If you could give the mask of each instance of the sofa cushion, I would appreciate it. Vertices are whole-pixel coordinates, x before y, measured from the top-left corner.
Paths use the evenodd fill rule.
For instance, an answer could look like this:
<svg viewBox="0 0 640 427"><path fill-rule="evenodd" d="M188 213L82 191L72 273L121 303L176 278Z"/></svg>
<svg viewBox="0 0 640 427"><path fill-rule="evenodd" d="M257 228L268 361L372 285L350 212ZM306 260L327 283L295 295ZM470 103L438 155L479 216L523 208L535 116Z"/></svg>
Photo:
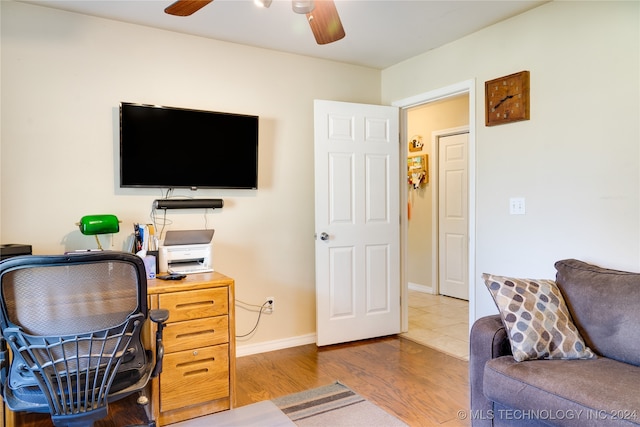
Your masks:
<svg viewBox="0 0 640 427"><path fill-rule="evenodd" d="M588 346L597 353L606 357L640 366L640 274L603 268L573 259L559 261L555 263L557 272L556 281L565 298L568 307L575 324Z"/></svg>
<svg viewBox="0 0 640 427"><path fill-rule="evenodd" d="M483 381L483 391L487 398L504 406L518 409L511 411L494 411L493 418L532 418L555 425L583 427L588 426L628 426L640 424L640 368L602 357L588 360L536 360L518 363L510 356L502 356L486 362Z"/></svg>
<svg viewBox="0 0 640 427"><path fill-rule="evenodd" d="M563 298L554 281L546 280L520 279L484 274L483 278L497 306L508 333L514 360L519 361L534 359L564 359L591 358L595 355L586 345L572 321L568 310Z"/></svg>

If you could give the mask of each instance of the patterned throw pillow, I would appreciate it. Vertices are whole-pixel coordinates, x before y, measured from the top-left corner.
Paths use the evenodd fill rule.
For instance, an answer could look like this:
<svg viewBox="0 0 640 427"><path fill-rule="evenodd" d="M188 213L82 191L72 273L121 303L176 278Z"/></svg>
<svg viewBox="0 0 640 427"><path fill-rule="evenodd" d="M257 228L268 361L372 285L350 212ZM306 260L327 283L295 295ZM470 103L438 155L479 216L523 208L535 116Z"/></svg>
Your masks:
<svg viewBox="0 0 640 427"><path fill-rule="evenodd" d="M507 329L513 355L516 361L521 361L535 359L588 359L596 356L587 346L574 325L563 297L553 280L542 280L520 279L492 275L484 273L483 278L499 310L504 324Z"/></svg>

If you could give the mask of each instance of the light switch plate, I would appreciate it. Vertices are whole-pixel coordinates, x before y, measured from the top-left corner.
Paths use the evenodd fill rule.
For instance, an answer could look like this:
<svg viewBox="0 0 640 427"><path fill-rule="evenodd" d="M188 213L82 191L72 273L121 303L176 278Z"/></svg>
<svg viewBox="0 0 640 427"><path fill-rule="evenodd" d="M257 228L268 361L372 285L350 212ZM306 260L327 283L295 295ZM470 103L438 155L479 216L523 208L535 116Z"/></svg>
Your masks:
<svg viewBox="0 0 640 427"><path fill-rule="evenodd" d="M510 214L513 215L524 215L526 211L525 206L525 198L521 197L515 197L509 199L509 206Z"/></svg>

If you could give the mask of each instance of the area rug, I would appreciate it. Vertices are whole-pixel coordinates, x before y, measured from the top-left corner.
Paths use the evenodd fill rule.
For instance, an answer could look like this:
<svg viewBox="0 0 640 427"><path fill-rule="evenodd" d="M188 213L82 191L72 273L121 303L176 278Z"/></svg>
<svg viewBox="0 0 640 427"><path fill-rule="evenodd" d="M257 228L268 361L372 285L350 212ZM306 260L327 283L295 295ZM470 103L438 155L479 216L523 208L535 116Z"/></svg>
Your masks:
<svg viewBox="0 0 640 427"><path fill-rule="evenodd" d="M356 393L340 382L336 382L333 384L286 396L271 401L299 427L326 426L344 427L349 426L406 426L406 424Z"/></svg>

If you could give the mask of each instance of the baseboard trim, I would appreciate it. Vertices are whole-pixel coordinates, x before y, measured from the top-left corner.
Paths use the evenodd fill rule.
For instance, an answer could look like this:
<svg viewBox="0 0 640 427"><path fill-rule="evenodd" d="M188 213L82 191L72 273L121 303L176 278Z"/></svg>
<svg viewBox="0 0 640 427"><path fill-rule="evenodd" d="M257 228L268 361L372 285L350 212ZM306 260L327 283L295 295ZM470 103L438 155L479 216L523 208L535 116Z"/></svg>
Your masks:
<svg viewBox="0 0 640 427"><path fill-rule="evenodd" d="M433 287L409 282L407 287L411 290L415 290L416 291L430 294L434 294L434 290Z"/></svg>
<svg viewBox="0 0 640 427"><path fill-rule="evenodd" d="M241 357L256 354L288 348L315 343L316 343L316 336L315 332L310 334L277 340L274 340L260 343L237 346L236 351L236 357Z"/></svg>

